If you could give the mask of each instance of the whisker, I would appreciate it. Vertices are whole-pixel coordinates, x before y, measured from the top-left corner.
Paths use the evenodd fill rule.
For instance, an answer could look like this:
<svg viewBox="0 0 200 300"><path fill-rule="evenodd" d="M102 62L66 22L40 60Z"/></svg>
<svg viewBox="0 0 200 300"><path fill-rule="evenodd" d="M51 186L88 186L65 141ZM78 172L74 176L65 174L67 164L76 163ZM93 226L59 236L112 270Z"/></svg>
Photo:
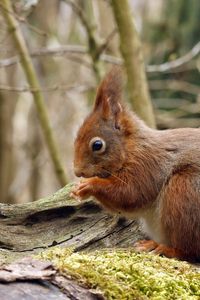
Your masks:
<svg viewBox="0 0 200 300"><path fill-rule="evenodd" d="M121 178L107 170L108 169L103 168L105 171L109 173L109 174L117 179L122 182L128 185L129 184L121 179Z"/></svg>

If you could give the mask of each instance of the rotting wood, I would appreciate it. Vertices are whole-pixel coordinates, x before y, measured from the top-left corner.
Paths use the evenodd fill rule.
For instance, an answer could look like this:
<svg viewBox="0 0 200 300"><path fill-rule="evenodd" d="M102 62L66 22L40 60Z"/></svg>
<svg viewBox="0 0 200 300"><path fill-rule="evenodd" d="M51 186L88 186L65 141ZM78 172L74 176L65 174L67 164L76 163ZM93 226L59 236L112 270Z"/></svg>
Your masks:
<svg viewBox="0 0 200 300"><path fill-rule="evenodd" d="M73 184L69 184L51 196L30 203L13 205L0 204L0 263L14 260L20 257L26 256L52 246L59 245L74 247L75 251L86 249L88 250L109 247L123 247L132 246L135 241L142 237L141 232L137 221L121 219L118 217L110 215L104 210L92 199L82 202L72 199L70 195Z"/></svg>
<svg viewBox="0 0 200 300"><path fill-rule="evenodd" d="M35 299L40 300L53 299L68 299L79 300L83 299L88 300L101 300L105 299L102 294L96 290L91 290L85 287L79 285L76 281L71 278L65 277L58 273L53 266L51 262L43 261L29 257L17 262L0 268L0 280L1 300L22 300Z"/></svg>
<svg viewBox="0 0 200 300"><path fill-rule="evenodd" d="M29 263L29 258L27 258L27 270L26 267L26 260L17 262L7 266L8 262L17 260L19 258L29 256L51 246L60 245L69 247L73 247L75 251L96 249L117 246L121 247L131 246L141 235L139 227L136 221L123 219L115 216L111 216L104 210L92 199L82 202L72 199L70 195L73 184L69 184L51 196L30 203L13 205L0 204L0 261L3 265L0 271L0 280L5 282L0 283L1 295L1 299L12 300L27 300L32 294L32 299L80 299L93 300L104 299L101 293L86 288L81 286L75 281L56 273L51 264L44 262L44 270L40 270L40 263L36 264L37 271L34 270L34 263ZM20 265L22 268L22 273L20 270Z"/></svg>

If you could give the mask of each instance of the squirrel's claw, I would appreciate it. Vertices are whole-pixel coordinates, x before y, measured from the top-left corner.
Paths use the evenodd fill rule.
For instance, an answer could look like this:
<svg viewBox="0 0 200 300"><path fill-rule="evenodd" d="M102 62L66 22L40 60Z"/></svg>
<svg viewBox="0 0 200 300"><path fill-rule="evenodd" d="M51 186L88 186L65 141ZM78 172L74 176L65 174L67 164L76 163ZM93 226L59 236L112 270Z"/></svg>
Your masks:
<svg viewBox="0 0 200 300"><path fill-rule="evenodd" d="M93 186L90 179L83 179L76 187L71 193L72 197L73 197L80 200L84 200L88 198L88 197L92 195L93 187Z"/></svg>
<svg viewBox="0 0 200 300"><path fill-rule="evenodd" d="M156 249L158 245L154 240L141 240L137 242L134 245L135 250L138 252L148 252L152 251Z"/></svg>
<svg viewBox="0 0 200 300"><path fill-rule="evenodd" d="M139 252L150 252L159 255L163 255L169 258L182 258L185 256L179 250L162 244L159 244L152 240L143 240L136 242L134 245L135 250Z"/></svg>

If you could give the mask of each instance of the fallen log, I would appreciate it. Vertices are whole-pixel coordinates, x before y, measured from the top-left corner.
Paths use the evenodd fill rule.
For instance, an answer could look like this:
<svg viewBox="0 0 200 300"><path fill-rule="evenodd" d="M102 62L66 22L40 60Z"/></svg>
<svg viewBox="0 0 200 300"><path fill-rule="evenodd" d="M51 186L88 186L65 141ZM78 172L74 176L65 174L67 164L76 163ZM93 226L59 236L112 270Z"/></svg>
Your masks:
<svg viewBox="0 0 200 300"><path fill-rule="evenodd" d="M73 184L69 184L51 196L29 203L12 205L0 204L0 263L16 260L14 259L32 254L55 245L72 246L77 251L85 249L93 249L109 247L125 247L132 246L135 241L142 237L141 231L137 222L133 220L128 220L110 215L103 209L92 198L82 202L71 198L70 195Z"/></svg>
<svg viewBox="0 0 200 300"><path fill-rule="evenodd" d="M79 285L76 281L61 275L59 273L53 266L50 262L42 261L28 257L20 261L0 268L0 282L1 300L29 300L30 298L34 300L44 300L48 299L53 300L61 299L59 300L70 299L77 300L81 299L90 300L101 300L105 299L101 293L97 291L89 289L83 286Z"/></svg>
<svg viewBox="0 0 200 300"><path fill-rule="evenodd" d="M13 205L0 204L0 264L5 265L9 262L14 261L22 257L26 257L56 245L67 246L73 247L75 251L104 248L107 247L124 247L131 246L136 240L142 236L138 223L132 220L128 220L110 215L105 211L92 199L82 202L72 199L70 195L73 184L69 184L51 196L30 203ZM84 299L101 299L105 299L102 295L78 285L76 281L68 279L59 274L51 276L53 269L43 270L43 276L40 272L37 279L37 272L30 270L30 266L33 265L28 259L24 265L26 272L22 269L22 275L17 271L20 266L24 264L19 261L15 264L2 267L0 273L0 281L5 283L0 283L1 299L16 299L29 299L31 294L33 299ZM49 279L43 277L49 275ZM56 288L56 284L62 291Z"/></svg>
<svg viewBox="0 0 200 300"><path fill-rule="evenodd" d="M199 266L191 266L186 263L155 256L151 254L136 254L132 246L135 241L144 237L137 222L110 215L104 210L92 199L82 202L70 198L70 194L73 185L69 184L53 195L32 203L13 205L0 204L0 258L1 262L0 273L1 300L54 299L92 300L103 299L146 299L147 295L154 295L167 297L173 294L175 298L184 295L188 300L188 296L199 297ZM106 250L73 253L82 250L91 250L107 248ZM36 259L29 256L41 252ZM18 258L22 259L8 265L8 261L14 261ZM39 260L48 258L48 262ZM69 249L62 246L73 248L73 252ZM161 282L160 273L164 279ZM58 245L62 247L52 247Z"/></svg>

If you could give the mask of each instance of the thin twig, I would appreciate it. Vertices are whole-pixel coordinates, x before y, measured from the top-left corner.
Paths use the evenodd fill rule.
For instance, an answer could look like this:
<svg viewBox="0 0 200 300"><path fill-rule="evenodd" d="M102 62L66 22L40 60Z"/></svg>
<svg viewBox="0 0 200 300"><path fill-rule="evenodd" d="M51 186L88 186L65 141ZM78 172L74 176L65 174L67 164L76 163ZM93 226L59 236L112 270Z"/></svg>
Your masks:
<svg viewBox="0 0 200 300"><path fill-rule="evenodd" d="M46 37L48 36L48 33L44 31L29 23L26 18L24 18L17 16L18 21L19 21L26 24L30 29L32 31L39 35Z"/></svg>
<svg viewBox="0 0 200 300"><path fill-rule="evenodd" d="M90 69L92 68L92 66L91 62L88 62L88 61L84 59L79 57L80 56L74 56L74 54L70 54L72 55L68 54L70 55L66 57L67 60L72 61L76 63L80 64Z"/></svg>
<svg viewBox="0 0 200 300"><path fill-rule="evenodd" d="M95 89L95 86L91 85L64 85L56 84L56 85L49 87L42 87L38 89L29 87L15 87L3 85L0 85L0 89L1 91L14 92L20 93L31 92L50 92L63 91L68 92L74 90L78 91L80 93L86 92L92 89ZM154 91L157 90L164 90L181 91L190 94L196 95L200 94L200 90L199 86L190 83L185 81L171 80L151 80L150 82L149 80L150 90Z"/></svg>
<svg viewBox="0 0 200 300"><path fill-rule="evenodd" d="M110 42L117 32L117 28L114 28L105 40L103 44L99 47L97 55L99 58L101 54L107 49Z"/></svg>
<svg viewBox="0 0 200 300"><path fill-rule="evenodd" d="M121 65L123 64L123 60L119 57L115 57L107 54L102 54L100 58L101 60L107 63L113 64L116 65Z"/></svg>
<svg viewBox="0 0 200 300"><path fill-rule="evenodd" d="M189 53L181 57L176 60L159 65L150 65L146 66L146 70L148 73L167 72L173 72L188 63L199 55L200 51L199 42L191 50ZM88 54L87 47L80 45L64 45L48 48L42 48L31 51L30 55L31 57L50 56L60 56L68 54L79 54L83 55ZM122 65L122 59L118 57L111 56L103 53L100 57L100 61L101 60L107 63L118 65ZM8 67L12 65L17 64L20 60L18 56L14 56L6 59L0 60L0 68L4 67ZM89 62L88 65L89 67Z"/></svg>
<svg viewBox="0 0 200 300"><path fill-rule="evenodd" d="M200 42L198 42L188 53L181 57L175 60L161 64L162 65L151 65L147 66L147 72L151 73L160 72L165 72L170 71L174 69L176 69L191 61L193 59L199 55L200 51Z"/></svg>
<svg viewBox="0 0 200 300"><path fill-rule="evenodd" d="M72 86L66 85L60 85L59 84L49 87L34 88L28 87L15 87L4 85L0 85L0 89L1 91L12 92L21 93L32 92L30 93L37 92L52 92L63 91L65 92L74 91L74 90L80 93L86 92L92 89L95 89L95 86L83 85L70 85Z"/></svg>
<svg viewBox="0 0 200 300"><path fill-rule="evenodd" d="M87 51L86 47L82 46L72 45L69 45L65 46L60 46L49 48L43 48L37 49L29 53L31 57L50 56L61 56L67 54L86 54L87 52ZM20 62L20 60L19 56L14 56L6 59L0 60L0 68L2 67L6 67L11 66Z"/></svg>
<svg viewBox="0 0 200 300"><path fill-rule="evenodd" d="M4 7L4 4L3 6L1 2L0 5L1 9L10 14L13 15L14 18L18 21L22 23L24 23L33 31L38 34L43 36L47 36L48 34L40 29L29 23L27 19L23 17L17 15L13 10L9 10Z"/></svg>
<svg viewBox="0 0 200 300"><path fill-rule="evenodd" d="M91 22L84 13L83 9L81 7L80 8L78 4L71 0L62 0L66 3L70 5L73 10L78 16L82 24L86 31L88 43L88 51L87 51L91 58L93 63L92 66L97 79L99 81L101 78L102 77L101 70L99 63L99 50L101 46L99 42L99 39L96 34L96 29L93 23L92 25Z"/></svg>
<svg viewBox="0 0 200 300"><path fill-rule="evenodd" d="M91 34L91 27L81 7L73 1L71 0L62 0L66 3L69 4L75 13L79 16L80 20L82 23L82 24L86 30L89 37Z"/></svg>
<svg viewBox="0 0 200 300"><path fill-rule="evenodd" d="M181 91L187 93L196 95L200 94L200 87L194 84L184 81L174 80L170 80L170 79L168 80L153 80L149 81L150 89L153 90L166 90Z"/></svg>

